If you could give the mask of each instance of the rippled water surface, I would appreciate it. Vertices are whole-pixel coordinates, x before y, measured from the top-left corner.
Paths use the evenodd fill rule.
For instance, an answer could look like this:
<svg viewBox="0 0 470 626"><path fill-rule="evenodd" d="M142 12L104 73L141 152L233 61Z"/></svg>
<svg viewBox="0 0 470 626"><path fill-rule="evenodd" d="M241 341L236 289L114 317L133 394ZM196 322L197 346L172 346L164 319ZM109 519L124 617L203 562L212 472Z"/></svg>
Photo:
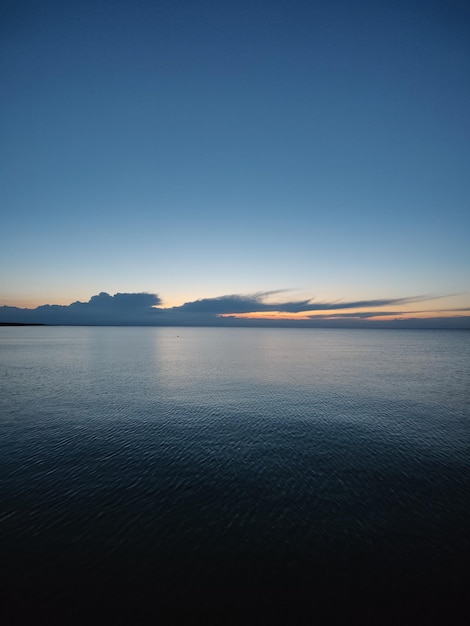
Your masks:
<svg viewBox="0 0 470 626"><path fill-rule="evenodd" d="M398 609L412 624L429 606L464 607L469 550L469 511L470 333L463 331L412 331L188 328L0 327L0 538L5 606L25 605L72 614L94 603L134 615L157 612L160 606L220 607L231 617L253 607L314 615L318 607L351 602L362 614L376 606Z"/></svg>

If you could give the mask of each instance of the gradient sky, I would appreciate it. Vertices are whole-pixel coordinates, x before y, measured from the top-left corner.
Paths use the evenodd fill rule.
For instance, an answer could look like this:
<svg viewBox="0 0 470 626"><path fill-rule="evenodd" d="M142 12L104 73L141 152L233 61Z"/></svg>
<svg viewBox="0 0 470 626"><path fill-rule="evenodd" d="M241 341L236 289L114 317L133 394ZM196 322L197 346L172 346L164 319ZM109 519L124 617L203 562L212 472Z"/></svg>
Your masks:
<svg viewBox="0 0 470 626"><path fill-rule="evenodd" d="M291 291L266 297L272 301L354 302L408 298L399 309L421 315L470 315L470 4L465 1L358 1L54 0L1 0L1 181L0 305L27 307L83 301L98 293L156 293L165 308L232 294L253 294L285 289ZM417 303L412 299L424 295L438 298Z"/></svg>

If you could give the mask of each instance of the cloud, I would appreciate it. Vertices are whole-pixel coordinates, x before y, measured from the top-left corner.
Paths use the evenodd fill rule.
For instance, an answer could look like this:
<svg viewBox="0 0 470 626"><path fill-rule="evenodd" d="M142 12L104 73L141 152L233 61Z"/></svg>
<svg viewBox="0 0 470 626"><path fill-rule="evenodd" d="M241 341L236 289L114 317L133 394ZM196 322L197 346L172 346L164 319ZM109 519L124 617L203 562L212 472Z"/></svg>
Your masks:
<svg viewBox="0 0 470 626"><path fill-rule="evenodd" d="M310 315L309 318L314 320L321 319L343 319L347 318L356 319L365 319L374 318L378 316L383 317L403 316L405 313L401 311L358 311L356 312L335 312L323 314Z"/></svg>
<svg viewBox="0 0 470 626"><path fill-rule="evenodd" d="M156 294L144 293L116 293L113 297L104 291L99 294L94 296L86 303L76 302L71 304L68 308L73 309L101 310L110 311L119 311L145 309L161 304L161 300Z"/></svg>
<svg viewBox="0 0 470 626"><path fill-rule="evenodd" d="M263 302L263 298L269 294L263 293L249 296L237 295L226 295L215 298L203 299L186 303L179 307L174 307L172 310L185 313L202 313L216 315L274 311L291 312L297 312L307 310L309 301L274 303L267 303Z"/></svg>
<svg viewBox="0 0 470 626"><path fill-rule="evenodd" d="M112 296L105 292L92 296L88 302L74 302L68 306L58 305L43 305L31 310L5 306L0 308L0 323L32 323L78 325L118 325L259 326L320 327L369 327L406 328L425 327L444 328L451 327L470 328L470 316L459 314L466 309L456 309L456 317L441 316L435 311L436 317L430 317L427 311L413 311L414 319L409 318L411 311L393 310L395 306L424 301L437 298L423 295L400 298L327 302L317 302L313 299L282 302L269 301L272 296L287 291L279 290L246 295L234 294L196 300L176 307L163 308L159 295L148 293L118 293ZM303 314L302 319L285 319L279 318L263 319L262 314L276 313ZM237 317L249 313L261 315L249 319ZM381 321L371 319L379 316ZM421 316L427 313L426 320Z"/></svg>
<svg viewBox="0 0 470 626"><path fill-rule="evenodd" d="M173 311L181 313L192 313L216 315L233 315L257 312L261 313L266 312L297 313L316 311L343 310L354 308L377 307L405 304L432 299L428 296L417 296L404 298L353 301L339 302L316 302L311 299L298 301L278 302L265 302L265 298L270 295L277 292L263 292L245 296L236 294L198 300L186 303L178 307L173 307Z"/></svg>
<svg viewBox="0 0 470 626"><path fill-rule="evenodd" d="M153 308L161 303L161 299L156 294L142 293L118 293L112 296L105 292L94 296L87 302L76 301L69 305L46 305L40 306L35 309L22 309L14 307L0 307L0 322L40 323L53 324L101 325L106 324L116 325L123 324L139 324L154 323L158 310Z"/></svg>

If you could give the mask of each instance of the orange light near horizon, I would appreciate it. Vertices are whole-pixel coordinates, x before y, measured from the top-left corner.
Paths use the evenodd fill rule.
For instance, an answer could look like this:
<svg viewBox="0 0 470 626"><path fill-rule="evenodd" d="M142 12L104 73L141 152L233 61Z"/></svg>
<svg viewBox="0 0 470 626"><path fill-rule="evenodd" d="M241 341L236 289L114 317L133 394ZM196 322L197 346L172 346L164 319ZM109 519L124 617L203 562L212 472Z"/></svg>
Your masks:
<svg viewBox="0 0 470 626"><path fill-rule="evenodd" d="M336 310L316 310L297 312L299 313L291 312L276 311L262 312L236 313L230 314L220 314L219 317L231 317L239 319L282 320L304 320L306 321L317 318L322 319L336 319L343 316L342 314L347 314L347 317L351 317L351 314L358 313L359 309L345 309L340 311ZM380 315L378 311L376 315Z"/></svg>
<svg viewBox="0 0 470 626"><path fill-rule="evenodd" d="M5 298L0 300L0 306L4 306L17 308L24 309L35 309L38 307L50 304L62 306L67 306L76 300L72 300L59 298L52 299L47 297L42 299L22 298L13 299L11 298ZM49 299L52 302L48 302Z"/></svg>
<svg viewBox="0 0 470 626"><path fill-rule="evenodd" d="M470 311L443 311L436 310L432 311L422 311L397 313L394 315L383 315L377 314L366 319L374 321L397 319L422 319L445 318L466 317L470 317Z"/></svg>
<svg viewBox="0 0 470 626"><path fill-rule="evenodd" d="M306 320L310 319L310 315L306 315L305 312L299 313L288 313L277 311L271 311L267 312L255 312L243 313L221 314L217 317L226 318L230 317L240 319L255 319L278 320Z"/></svg>
<svg viewBox="0 0 470 626"><path fill-rule="evenodd" d="M370 315L364 318L360 313L364 313L364 309L354 309L336 310L326 311L307 311L296 313L292 313L277 311L221 314L217 317L225 318L230 317L238 319L281 320L301 320L305 321L317 319L328 320L343 319L377 321L382 321L398 319L430 319L438 317L463 317L470 316L470 310L461 312L433 310L429 311L398 311L390 315L384 315L379 311L369 310Z"/></svg>

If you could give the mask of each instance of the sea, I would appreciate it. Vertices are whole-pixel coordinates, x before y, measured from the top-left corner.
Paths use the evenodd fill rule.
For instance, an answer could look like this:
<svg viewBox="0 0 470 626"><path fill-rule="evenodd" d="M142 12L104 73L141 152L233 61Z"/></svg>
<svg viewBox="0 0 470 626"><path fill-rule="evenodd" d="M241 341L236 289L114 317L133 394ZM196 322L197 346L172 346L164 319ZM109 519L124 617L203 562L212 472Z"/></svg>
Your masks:
<svg viewBox="0 0 470 626"><path fill-rule="evenodd" d="M0 502L1 624L22 623L25 612L66 623L76 618L87 624L99 615L101 623L177 623L179 613L216 615L216 623L467 624L469 619L470 484L470 331L418 330L247 328L25 326L0 328Z"/></svg>

